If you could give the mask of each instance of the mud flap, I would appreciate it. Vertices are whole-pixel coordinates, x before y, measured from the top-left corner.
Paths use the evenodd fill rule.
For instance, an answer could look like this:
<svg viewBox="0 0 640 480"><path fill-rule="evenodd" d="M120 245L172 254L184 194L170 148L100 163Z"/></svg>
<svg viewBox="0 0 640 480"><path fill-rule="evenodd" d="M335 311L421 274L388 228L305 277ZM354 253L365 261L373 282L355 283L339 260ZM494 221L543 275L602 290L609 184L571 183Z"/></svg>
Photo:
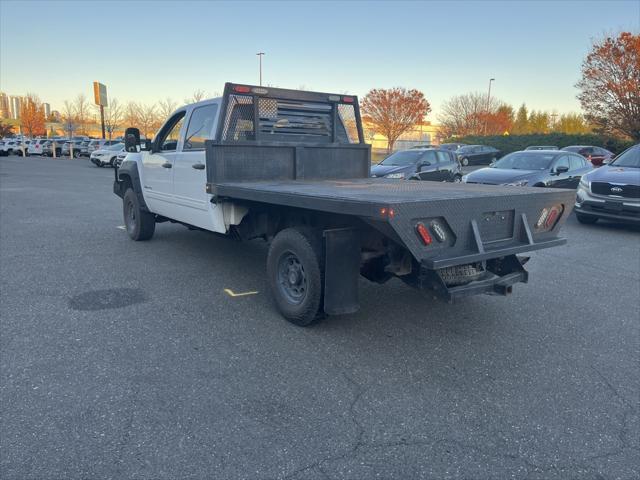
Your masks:
<svg viewBox="0 0 640 480"><path fill-rule="evenodd" d="M325 276L324 309L325 313L334 315L353 313L359 309L358 290L358 282L360 270L360 245L358 231L352 228L326 230L323 232L325 248Z"/></svg>

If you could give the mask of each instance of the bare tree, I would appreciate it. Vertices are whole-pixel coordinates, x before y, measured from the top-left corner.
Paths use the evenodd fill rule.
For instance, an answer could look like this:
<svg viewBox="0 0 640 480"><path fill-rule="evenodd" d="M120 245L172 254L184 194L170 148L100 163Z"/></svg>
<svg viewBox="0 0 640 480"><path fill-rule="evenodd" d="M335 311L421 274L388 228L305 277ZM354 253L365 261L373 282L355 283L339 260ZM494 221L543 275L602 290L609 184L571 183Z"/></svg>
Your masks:
<svg viewBox="0 0 640 480"><path fill-rule="evenodd" d="M74 105L76 120L78 124L78 133L86 134L86 125L88 122L90 110L90 105L85 95L81 93L75 98Z"/></svg>
<svg viewBox="0 0 640 480"><path fill-rule="evenodd" d="M486 94L478 92L473 92L466 94L452 97L443 104L440 115L437 117L440 123L445 137L471 135L482 135L485 127L487 113L495 113L504 103L494 97L488 103Z"/></svg>
<svg viewBox="0 0 640 480"><path fill-rule="evenodd" d="M138 112L139 108L135 102L129 101L124 108L123 117L123 122L126 127L134 127L138 128L139 126Z"/></svg>
<svg viewBox="0 0 640 480"><path fill-rule="evenodd" d="M206 97L206 93L203 90L199 89L195 91L194 90L192 97L190 98L186 98L185 100L185 104L197 103L198 102L202 100Z"/></svg>
<svg viewBox="0 0 640 480"><path fill-rule="evenodd" d="M70 134L69 127L76 131L77 124L77 120L74 106L72 102L65 100L64 105L62 112L62 120L65 124L64 129L67 134Z"/></svg>
<svg viewBox="0 0 640 480"><path fill-rule="evenodd" d="M387 151L391 152L397 139L405 132L422 120L432 108L422 92L414 89L408 90L404 88L397 87L390 89L372 89L364 98L361 105L367 121L375 131L380 133L387 138Z"/></svg>
<svg viewBox="0 0 640 480"><path fill-rule="evenodd" d="M155 104L146 105L144 104L139 104L137 110L138 127L145 138L151 138L159 126L159 121L157 107Z"/></svg>
<svg viewBox="0 0 640 480"><path fill-rule="evenodd" d="M177 102L173 101L171 98L167 97L166 99L158 102L158 112L161 117L165 119L169 117L173 113L177 107Z"/></svg>
<svg viewBox="0 0 640 480"><path fill-rule="evenodd" d="M113 131L120 126L124 117L124 109L119 103L117 99L112 99L108 108L105 108L104 117L105 129L107 130L110 140L112 137Z"/></svg>

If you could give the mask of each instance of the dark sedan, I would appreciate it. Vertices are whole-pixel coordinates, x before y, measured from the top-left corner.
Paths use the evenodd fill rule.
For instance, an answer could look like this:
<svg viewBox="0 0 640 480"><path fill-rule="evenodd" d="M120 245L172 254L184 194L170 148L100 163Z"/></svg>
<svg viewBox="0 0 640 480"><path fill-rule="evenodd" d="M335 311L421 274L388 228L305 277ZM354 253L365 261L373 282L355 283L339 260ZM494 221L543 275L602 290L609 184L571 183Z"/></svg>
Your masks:
<svg viewBox="0 0 640 480"><path fill-rule="evenodd" d="M379 177L418 180L460 182L462 177L461 168L453 152L441 149L412 149L394 153L371 169L371 177Z"/></svg>
<svg viewBox="0 0 640 480"><path fill-rule="evenodd" d="M465 166L472 164L490 164L500 157L500 151L495 148L489 146L475 145L469 145L460 147L455 151L461 164Z"/></svg>
<svg viewBox="0 0 640 480"><path fill-rule="evenodd" d="M498 185L554 187L561 188L577 188L582 176L592 170L592 165L583 157L574 153L559 151L522 151L509 154L493 164L488 168L477 170L464 176L463 181L467 183L474 183Z"/></svg>
<svg viewBox="0 0 640 480"><path fill-rule="evenodd" d="M595 223L599 218L627 222L640 223L640 143L623 152L610 163L589 173L582 178L577 194L575 209L577 219L582 223Z"/></svg>
<svg viewBox="0 0 640 480"><path fill-rule="evenodd" d="M594 166L600 166L608 162L613 158L614 154L611 152L603 148L594 146L567 146L561 150L577 153L588 159Z"/></svg>

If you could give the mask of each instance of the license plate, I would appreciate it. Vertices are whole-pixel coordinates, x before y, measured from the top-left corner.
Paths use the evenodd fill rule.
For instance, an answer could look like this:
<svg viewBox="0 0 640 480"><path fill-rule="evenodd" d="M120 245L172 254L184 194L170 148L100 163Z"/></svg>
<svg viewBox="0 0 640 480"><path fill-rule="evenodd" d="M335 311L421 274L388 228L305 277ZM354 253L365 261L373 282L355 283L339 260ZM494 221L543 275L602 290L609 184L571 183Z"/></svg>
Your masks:
<svg viewBox="0 0 640 480"><path fill-rule="evenodd" d="M617 212L621 212L623 210L623 206L622 202L617 202L605 201L605 209Z"/></svg>

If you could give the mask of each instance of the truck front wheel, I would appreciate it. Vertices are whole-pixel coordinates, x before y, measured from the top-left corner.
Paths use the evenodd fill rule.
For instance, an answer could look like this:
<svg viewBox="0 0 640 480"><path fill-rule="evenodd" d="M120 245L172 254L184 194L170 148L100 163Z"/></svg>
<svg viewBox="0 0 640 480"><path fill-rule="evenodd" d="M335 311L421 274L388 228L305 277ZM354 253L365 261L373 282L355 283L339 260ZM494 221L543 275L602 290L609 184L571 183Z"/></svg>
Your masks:
<svg viewBox="0 0 640 480"><path fill-rule="evenodd" d="M131 238L136 241L142 241L150 239L153 235L155 230L155 219L154 215L141 209L139 201L133 189L129 188L125 193L123 200L123 210L125 226L128 233Z"/></svg>
<svg viewBox="0 0 640 480"><path fill-rule="evenodd" d="M269 250L267 262L267 271L270 290L278 309L287 320L299 326L308 326L318 319L321 312L323 301L323 277L321 237L311 229L288 228L278 233L272 242Z"/></svg>

